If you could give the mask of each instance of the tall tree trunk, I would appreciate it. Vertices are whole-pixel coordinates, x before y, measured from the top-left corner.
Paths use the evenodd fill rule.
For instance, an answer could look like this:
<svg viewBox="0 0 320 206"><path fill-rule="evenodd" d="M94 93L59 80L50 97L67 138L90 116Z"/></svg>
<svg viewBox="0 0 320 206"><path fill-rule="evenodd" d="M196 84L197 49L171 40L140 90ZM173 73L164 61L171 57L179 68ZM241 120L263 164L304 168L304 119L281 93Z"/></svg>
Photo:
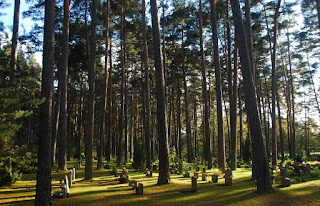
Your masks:
<svg viewBox="0 0 320 206"><path fill-rule="evenodd" d="M19 25L20 7L20 0L15 0L14 12L13 27L12 36L11 55L11 60L10 65L12 72L11 80L13 84L15 81L15 75L17 60L17 52L18 34Z"/></svg>
<svg viewBox="0 0 320 206"><path fill-rule="evenodd" d="M238 97L239 107L239 132L240 148L240 158L243 158L243 154L242 156L243 150L243 124L242 117L243 119L242 114L242 106L241 102L240 89L238 89L239 99Z"/></svg>
<svg viewBox="0 0 320 206"><path fill-rule="evenodd" d="M245 4L244 8L245 12L245 22L246 38L248 46L249 56L249 57L251 64L251 69L253 80L255 83L255 78L254 63L253 46L253 41L252 28L251 23L250 0L245 0Z"/></svg>
<svg viewBox="0 0 320 206"><path fill-rule="evenodd" d="M53 82L54 60L54 48L55 38L54 34L55 18L55 0L50 1L46 0L45 4L44 36L43 53L42 86L41 94L41 98L45 98L47 100L40 105L40 114L39 121L40 119L39 130L39 139L38 162L37 180L36 191L35 204L36 206L45 205L49 206L52 205L51 188L51 165L52 163L51 156L52 118L52 104Z"/></svg>
<svg viewBox="0 0 320 206"><path fill-rule="evenodd" d="M210 133L209 118L208 96L207 91L206 74L205 61L205 57L203 45L202 22L202 2L203 1L199 0L199 27L200 43L201 63L202 83L202 88L204 105L205 119L204 121L205 125L205 129L206 149L206 158L208 161L208 169L212 169L212 149Z"/></svg>
<svg viewBox="0 0 320 206"><path fill-rule="evenodd" d="M275 166L277 165L277 147L276 128L276 100L277 86L276 67L276 56L277 38L278 24L279 10L281 2L281 0L278 0L278 2L274 17L274 21L273 40L273 46L271 55L272 65L272 165Z"/></svg>
<svg viewBox="0 0 320 206"><path fill-rule="evenodd" d="M194 131L194 144L195 154L195 158L199 157L198 156L198 145L197 130L198 126L197 125L197 106L196 95L194 95L194 121L193 127Z"/></svg>
<svg viewBox="0 0 320 206"><path fill-rule="evenodd" d="M182 68L183 74L184 92L184 98L186 113L186 124L187 142L187 160L190 164L191 163L193 158L192 149L191 132L191 128L189 114L189 108L188 95L188 91L186 78L185 63L185 57L184 38L184 32L182 28L182 50L183 60L182 58L183 63ZM183 28L183 25L182 26Z"/></svg>
<svg viewBox="0 0 320 206"><path fill-rule="evenodd" d="M92 5L91 7L92 11L91 34L90 48L89 69L88 75L89 83L88 107L87 134L85 140L86 157L85 172L85 179L87 180L91 180L92 178L93 156L93 146L94 124L94 110L95 88L95 80L96 58L96 38L97 16L97 0L92 0Z"/></svg>
<svg viewBox="0 0 320 206"><path fill-rule="evenodd" d="M217 30L216 11L215 0L210 0L211 8L211 23L213 39L214 59L215 65L216 91L217 111L218 133L218 162L219 168L221 171L225 171L226 167L226 163L225 144L225 140L223 124L222 105L222 100L221 79L221 74L220 67L219 54L218 41Z"/></svg>
<svg viewBox="0 0 320 206"><path fill-rule="evenodd" d="M121 165L122 157L122 146L123 132L123 128L124 104L125 76L125 57L124 34L124 23L125 19L124 14L124 2L125 1L121 0L121 32L120 36L121 40L121 80L120 99L120 103L121 105L119 113L119 123L118 121L119 127L119 135L117 151L117 166L119 166Z"/></svg>
<svg viewBox="0 0 320 206"><path fill-rule="evenodd" d="M162 53L160 45L160 34L158 14L158 8L156 0L150 0L151 6L152 26L154 47L155 65L155 70L157 97L157 118L158 128L159 150L159 171L158 184L166 184L170 182L169 177L169 159L168 136L167 121L166 112L165 83L162 57Z"/></svg>
<svg viewBox="0 0 320 206"><path fill-rule="evenodd" d="M179 158L182 159L182 134L181 117L181 98L180 100L181 94L180 86L178 83L177 100L177 134L178 132L177 141L178 149L177 153Z"/></svg>
<svg viewBox="0 0 320 206"><path fill-rule="evenodd" d="M82 69L81 76L80 92L79 103L79 109L78 114L79 112L78 123L78 131L77 148L77 154L78 160L81 164L82 163L81 148L82 131L82 127L83 109L83 91L84 73L84 72Z"/></svg>
<svg viewBox="0 0 320 206"><path fill-rule="evenodd" d="M237 42L235 42L234 55L234 65L233 84L232 100L230 103L230 115L231 135L231 169L235 170L237 167L237 99L238 89L237 85L238 75L238 51Z"/></svg>
<svg viewBox="0 0 320 206"><path fill-rule="evenodd" d="M150 114L151 114L150 103L150 92L149 75L148 54L148 49L146 31L146 27L145 6L145 0L142 0L142 19L143 39L143 49L144 51L143 60L145 72L145 84L146 104L146 117L145 132L145 136L146 156L146 168L151 169L151 143L150 139L151 135L150 130L150 123L151 119Z"/></svg>
<svg viewBox="0 0 320 206"><path fill-rule="evenodd" d="M67 108L68 86L68 61L69 39L69 29L70 7L70 0L64 0L64 11L62 45L62 52L60 72L60 77L59 82L61 82L61 100L59 124L60 137L59 142L58 165L58 170L63 170L63 171L67 170Z"/></svg>
<svg viewBox="0 0 320 206"><path fill-rule="evenodd" d="M252 139L252 144L253 154L255 161L255 166L257 190L259 192L263 192L271 189L272 187L270 179L270 174L265 150L261 128L261 125L258 112L255 91L251 70L251 65L247 43L245 34L240 8L239 1L237 0L231 0L231 4L234 18L234 23L237 35L236 34L237 41L239 45L239 50L244 87L245 87L245 98L246 106L248 113L249 117L250 131Z"/></svg>
<svg viewBox="0 0 320 206"><path fill-rule="evenodd" d="M108 95L109 99L108 106L108 120L109 118L108 125L108 132L107 147L106 152L107 150L107 161L109 162L111 161L112 153L112 142L113 142L112 140L114 136L112 135L115 124L116 123L112 121L113 117L112 102L112 66L113 68L112 61L112 38L110 34L109 36L110 44L109 61L110 59L109 63L110 67L109 68L108 89Z"/></svg>
<svg viewBox="0 0 320 206"><path fill-rule="evenodd" d="M105 63L104 84L104 88L103 93L101 99L102 99L101 108L101 115L100 134L100 139L98 149L98 160L97 167L98 169L102 168L103 164L103 153L104 147L105 127L106 117L105 119L106 114L107 98L108 77L108 68L109 48L109 16L110 4L110 0L107 0L105 22Z"/></svg>
<svg viewBox="0 0 320 206"><path fill-rule="evenodd" d="M60 109L60 103L61 91L59 87L58 85L58 87L56 97L56 102L54 110L53 122L52 137L52 166L56 165L55 164L56 158L56 147L57 143L58 129L59 125ZM61 75L57 75L59 76ZM61 77L57 77L59 78Z"/></svg>

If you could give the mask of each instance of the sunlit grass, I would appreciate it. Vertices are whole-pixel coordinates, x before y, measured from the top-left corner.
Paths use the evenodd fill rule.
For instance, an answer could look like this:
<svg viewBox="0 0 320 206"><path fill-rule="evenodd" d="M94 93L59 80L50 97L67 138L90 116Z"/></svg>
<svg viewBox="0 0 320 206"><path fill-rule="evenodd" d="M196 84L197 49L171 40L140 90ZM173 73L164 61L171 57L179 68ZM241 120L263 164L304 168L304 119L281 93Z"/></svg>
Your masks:
<svg viewBox="0 0 320 206"><path fill-rule="evenodd" d="M277 183L272 191L262 194L256 193L256 187L254 181L251 180L251 168L239 168L233 172L233 186L224 186L224 182L223 175L216 169L206 171L209 175L209 180L211 180L210 174L220 173L219 180L216 184L206 181L201 181L201 175L198 177L198 193L190 193L191 187L191 178L183 178L183 175L171 175L171 184L158 186L157 181L158 173L154 172L152 177L146 177L145 174L137 172L132 169L129 170L130 179L134 179L144 184L144 196L136 195L131 186L127 184L119 184L116 177L108 175L110 170L103 169L99 170L94 170L94 178L91 180L84 180L84 167L77 171L76 179L70 189L70 196L66 199L53 199L53 205L74 205L78 206L85 205L92 205L96 206L103 205L177 205L181 206L186 205L320 205L320 180L316 180L292 185L289 187L282 188L279 186L280 178L276 178ZM36 174L24 175L22 179L18 181L12 186L0 188L0 204L19 205L33 205L35 196ZM52 179L52 192L59 190L60 181L67 172L57 172L53 168ZM122 170L119 166L118 170ZM191 176L194 174L190 172Z"/></svg>

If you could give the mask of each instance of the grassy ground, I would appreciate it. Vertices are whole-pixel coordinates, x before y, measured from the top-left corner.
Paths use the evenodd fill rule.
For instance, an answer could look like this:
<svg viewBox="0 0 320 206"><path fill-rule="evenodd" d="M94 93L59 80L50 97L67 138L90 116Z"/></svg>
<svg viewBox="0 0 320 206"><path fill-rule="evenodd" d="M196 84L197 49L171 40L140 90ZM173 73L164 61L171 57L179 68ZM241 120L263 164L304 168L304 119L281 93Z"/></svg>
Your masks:
<svg viewBox="0 0 320 206"><path fill-rule="evenodd" d="M279 186L280 182L280 178L276 177L276 183L273 190L264 194L259 194L255 192L256 189L254 181L251 180L251 168L240 168L233 172L233 186L224 186L224 178L220 175L218 183L212 183L208 181L202 181L200 176L198 180L198 193L190 193L191 187L191 178L185 178L181 175L171 175L171 184L159 186L156 185L158 173L154 172L153 177L146 177L145 174L129 170L130 179L134 179L144 184L144 195L140 196L136 195L131 186L129 188L128 183L121 184L117 181L117 177L111 176L109 170L104 169L98 170L94 170L94 176L93 180L89 181L84 180L84 167L76 172L76 179L70 189L70 196L66 199L53 199L53 205L74 205L78 206L85 205L92 205L96 206L103 205L201 205L301 205L320 205L320 180L315 180L291 185L290 187L282 188ZM24 175L22 179L18 181L12 186L0 188L0 204L17 205L34 205L36 178L34 174L30 175ZM65 172L52 172L52 192L59 190L60 179L64 176ZM218 173L217 169L206 171L211 174Z"/></svg>

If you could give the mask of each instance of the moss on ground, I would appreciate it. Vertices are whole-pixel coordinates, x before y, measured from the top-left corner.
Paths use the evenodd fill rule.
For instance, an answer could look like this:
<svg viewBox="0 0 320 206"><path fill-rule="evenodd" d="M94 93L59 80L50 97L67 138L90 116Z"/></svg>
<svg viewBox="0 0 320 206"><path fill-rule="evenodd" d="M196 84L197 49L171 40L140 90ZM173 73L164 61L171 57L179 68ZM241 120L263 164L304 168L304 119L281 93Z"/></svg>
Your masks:
<svg viewBox="0 0 320 206"><path fill-rule="evenodd" d="M131 186L127 183L123 184L119 184L116 177L110 174L110 170L103 169L99 170L94 170L94 179L89 181L83 179L84 175L84 166L81 169L76 172L76 179L70 189L70 196L66 199L53 199L53 205L74 205L78 206L85 205L92 205L96 206L103 205L201 205L301 205L320 205L320 180L315 180L294 184L289 187L282 188L279 186L280 182L280 178L276 176L276 183L273 190L263 194L256 193L255 183L251 178L251 168L239 168L233 172L233 186L224 186L224 179L220 174L218 183L212 183L208 181L202 181L200 176L198 180L198 193L190 193L191 187L191 178L184 178L183 175L171 175L171 184L156 186L158 173L153 171L153 177L146 177L142 172L137 172L132 169L129 170L130 179L134 179L144 184L144 196L136 195ZM19 205L34 205L36 178L34 173L29 175L24 175L22 179L16 182L14 185L0 188L0 204ZM60 181L67 172L57 172L53 169L52 178L52 192L59 191ZM220 173L217 169L207 171L208 174ZM72 161L70 165L74 165Z"/></svg>

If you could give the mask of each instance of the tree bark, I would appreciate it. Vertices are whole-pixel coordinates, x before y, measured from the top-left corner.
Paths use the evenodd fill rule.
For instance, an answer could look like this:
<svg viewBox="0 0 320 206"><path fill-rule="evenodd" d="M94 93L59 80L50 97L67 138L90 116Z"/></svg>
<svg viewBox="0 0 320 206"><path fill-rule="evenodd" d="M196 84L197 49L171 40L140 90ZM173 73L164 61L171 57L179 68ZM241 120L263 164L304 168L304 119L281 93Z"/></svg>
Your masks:
<svg viewBox="0 0 320 206"><path fill-rule="evenodd" d="M219 169L224 172L226 168L226 163L225 144L225 140L223 124L222 105L222 101L221 80L221 76L220 65L219 54L218 41L217 30L216 11L215 0L210 0L211 8L211 23L213 39L214 59L215 65L216 91L217 111L218 133L218 161Z"/></svg>
<svg viewBox="0 0 320 206"><path fill-rule="evenodd" d="M94 124L94 110L95 88L95 80L96 58L96 38L97 16L97 0L92 0L92 11L91 34L90 49L89 68L88 77L89 81L88 110L87 130L87 134L85 140L86 157L85 172L85 179L87 180L91 180L92 178L93 156L93 146Z"/></svg>
<svg viewBox="0 0 320 206"><path fill-rule="evenodd" d="M239 50L243 80L245 91L245 102L249 117L250 130L252 141L253 154L255 161L255 166L257 190L259 192L264 192L272 188L268 164L265 150L261 128L261 125L258 112L255 91L251 70L251 65L247 43L243 24L241 14L239 2L238 0L231 0L231 4L234 18L234 23L237 35L236 34L237 41L239 45Z"/></svg>
<svg viewBox="0 0 320 206"><path fill-rule="evenodd" d="M151 135L150 130L150 123L151 119L150 114L151 114L150 103L150 90L149 75L148 54L148 49L146 32L146 28L147 24L146 25L145 6L145 0L142 0L142 15L143 45L143 49L144 53L143 56L143 60L145 72L145 84L146 104L146 116L145 133L145 137L146 157L146 168L151 169L151 143L150 139Z"/></svg>
<svg viewBox="0 0 320 206"><path fill-rule="evenodd" d="M158 14L158 8L156 0L150 0L151 6L152 26L154 47L155 65L156 84L157 96L157 118L158 128L159 150L159 172L158 183L159 185L163 184L167 184L170 182L169 175L169 159L168 136L167 122L166 111L165 86L163 64L162 57L162 53L160 45L160 34Z"/></svg>
<svg viewBox="0 0 320 206"><path fill-rule="evenodd" d="M40 119L39 130L39 141L38 160L38 164L37 181L36 190L35 205L37 206L44 205L48 206L52 205L51 188L51 156L52 118L52 104L53 82L54 58L54 48L55 38L54 33L55 29L55 0L47 1L45 3L44 37L43 54L42 86L41 97L46 99L46 101L40 105L40 114L39 121Z"/></svg>
<svg viewBox="0 0 320 206"><path fill-rule="evenodd" d="M67 170L67 108L68 86L68 61L69 39L69 29L70 7L70 0L64 0L64 16L63 21L62 44L62 50L61 65L60 69L61 69L59 82L61 82L61 98L60 105L61 103L60 110L59 127L60 135L59 143L58 164L58 169L63 171Z"/></svg>
<svg viewBox="0 0 320 206"><path fill-rule="evenodd" d="M15 81L15 75L17 63L17 53L18 33L19 25L20 7L20 0L15 0L14 12L13 27L12 36L11 55L11 60L10 64L12 72L11 80L13 84Z"/></svg>
<svg viewBox="0 0 320 206"><path fill-rule="evenodd" d="M208 169L212 169L212 149L210 133L209 118L208 96L207 91L206 74L205 57L203 45L202 22L202 2L203 1L199 0L199 25L200 45L201 63L202 83L202 87L204 106L205 117L204 120L205 133L206 145L206 152L205 156L208 161Z"/></svg>

